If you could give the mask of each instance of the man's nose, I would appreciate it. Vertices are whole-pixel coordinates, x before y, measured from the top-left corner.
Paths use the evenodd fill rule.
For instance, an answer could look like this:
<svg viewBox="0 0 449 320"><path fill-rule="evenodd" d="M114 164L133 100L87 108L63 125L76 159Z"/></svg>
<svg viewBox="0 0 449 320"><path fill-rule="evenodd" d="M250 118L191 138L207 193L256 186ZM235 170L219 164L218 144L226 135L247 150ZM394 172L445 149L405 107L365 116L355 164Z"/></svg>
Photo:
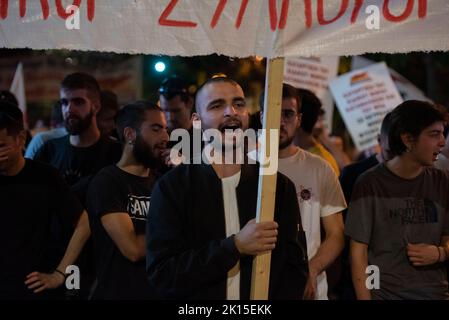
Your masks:
<svg viewBox="0 0 449 320"><path fill-rule="evenodd" d="M233 105L227 105L225 109L225 115L235 115L237 114L236 109Z"/></svg>
<svg viewBox="0 0 449 320"><path fill-rule="evenodd" d="M286 122L286 117L281 113L280 122L280 126L282 126L280 127L285 126Z"/></svg>
<svg viewBox="0 0 449 320"><path fill-rule="evenodd" d="M444 147L446 143L446 139L443 134L440 136L439 146L442 147Z"/></svg>
<svg viewBox="0 0 449 320"><path fill-rule="evenodd" d="M163 142L167 143L169 140L169 134L167 129L165 129L164 131L163 129L162 140Z"/></svg>
<svg viewBox="0 0 449 320"><path fill-rule="evenodd" d="M64 105L62 107L62 111L63 109L64 113L72 113L74 110L74 104L69 101Z"/></svg>

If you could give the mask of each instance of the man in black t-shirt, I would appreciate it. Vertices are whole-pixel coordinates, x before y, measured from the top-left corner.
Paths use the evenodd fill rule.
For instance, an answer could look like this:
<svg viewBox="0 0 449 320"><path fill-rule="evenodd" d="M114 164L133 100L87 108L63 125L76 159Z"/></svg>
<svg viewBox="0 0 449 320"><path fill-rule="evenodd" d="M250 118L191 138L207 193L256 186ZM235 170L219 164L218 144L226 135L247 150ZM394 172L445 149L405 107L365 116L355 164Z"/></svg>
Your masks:
<svg viewBox="0 0 449 320"><path fill-rule="evenodd" d="M90 178L105 166L115 163L120 158L121 150L120 145L106 137L102 138L97 123L97 115L101 108L100 88L95 78L87 74L81 73L74 73L65 77L61 84L60 101L64 123L68 135L55 139L46 142L37 153L35 159L50 164L56 168L78 197L84 206L85 198ZM94 276L92 251L90 243L85 247L78 263L82 273L82 288L80 296L87 297L88 289ZM60 244L59 250L67 244L72 230L61 230L53 227L52 234L54 242Z"/></svg>
<svg viewBox="0 0 449 320"><path fill-rule="evenodd" d="M122 156L117 165L111 165L101 170L93 179L89 187L87 197L87 204L94 245L96 264L96 280L91 297L95 299L156 299L156 291L150 287L145 274L145 228L150 202L150 195L156 178L153 170L162 160L161 156L166 147L168 141L167 124L162 110L157 106L147 102L138 102L126 106L117 114L116 123L120 141L123 146Z"/></svg>
<svg viewBox="0 0 449 320"><path fill-rule="evenodd" d="M60 286L64 283L66 267L73 264L90 234L87 215L76 198L54 168L50 166L31 160L25 160L22 154L26 134L23 128L22 114L18 107L1 102L0 107L0 197L2 220L0 227L0 299L40 299L58 296L55 291L46 291ZM63 225L77 225L61 262L54 254L50 237L51 222L57 222Z"/></svg>
<svg viewBox="0 0 449 320"><path fill-rule="evenodd" d="M60 99L65 128L67 129L68 135L46 142L43 146L37 153L35 159L52 165L59 170L63 177L71 187L73 186L83 178L96 173L104 167L118 161L121 152L120 145L107 138L102 138L98 127L96 118L97 114L101 108L100 97L100 88L96 80L89 75L81 73L75 73L69 75L62 81L60 95Z"/></svg>

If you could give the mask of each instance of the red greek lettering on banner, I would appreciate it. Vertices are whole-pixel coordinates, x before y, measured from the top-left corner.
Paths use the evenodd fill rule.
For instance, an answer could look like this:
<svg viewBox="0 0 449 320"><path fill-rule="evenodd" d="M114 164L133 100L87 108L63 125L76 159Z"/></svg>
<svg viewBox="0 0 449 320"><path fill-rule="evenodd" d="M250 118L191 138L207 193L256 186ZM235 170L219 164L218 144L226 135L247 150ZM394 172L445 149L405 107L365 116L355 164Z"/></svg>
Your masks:
<svg viewBox="0 0 449 320"><path fill-rule="evenodd" d="M269 0L269 9L270 23L270 27L272 31L275 31L277 27L277 20L278 18L277 13L277 9L276 0ZM289 0L283 0L282 2L280 18L279 19L279 26L278 24L279 29L284 29L286 25L287 21L289 6Z"/></svg>
<svg viewBox="0 0 449 320"><path fill-rule="evenodd" d="M336 21L341 18L348 8L349 4L349 0L340 0L342 1L340 7L340 9L336 17L332 18L334 19L327 20L324 16L323 0L318 0L317 13L318 19L318 23L321 25L325 25L330 24Z"/></svg>
<svg viewBox="0 0 449 320"><path fill-rule="evenodd" d="M159 24L163 26L184 27L196 27L198 24L190 21L186 21L172 20L168 19L169 15L171 14L178 2L178 0L171 0L167 7L165 9L162 13L159 19Z"/></svg>

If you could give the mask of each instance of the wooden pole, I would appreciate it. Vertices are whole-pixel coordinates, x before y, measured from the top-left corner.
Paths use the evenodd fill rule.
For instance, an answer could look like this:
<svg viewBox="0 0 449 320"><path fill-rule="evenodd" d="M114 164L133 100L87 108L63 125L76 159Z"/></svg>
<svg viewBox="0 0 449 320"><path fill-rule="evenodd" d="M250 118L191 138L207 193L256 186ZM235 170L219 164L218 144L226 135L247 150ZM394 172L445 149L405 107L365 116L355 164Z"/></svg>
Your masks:
<svg viewBox="0 0 449 320"><path fill-rule="evenodd" d="M262 147L266 148L265 154L271 159L270 163L260 165L259 178L258 200L256 222L269 221L273 221L274 214L276 187L278 155L279 131L281 116L282 90L284 67L284 58L270 59L267 63L267 67L265 89L263 128L266 129L265 140ZM251 300L268 300L268 295L271 258L271 252L258 255L253 260L251 294ZM275 139L271 142L270 137L275 132L270 132L270 129L276 129ZM275 169L273 174L273 165L275 165Z"/></svg>

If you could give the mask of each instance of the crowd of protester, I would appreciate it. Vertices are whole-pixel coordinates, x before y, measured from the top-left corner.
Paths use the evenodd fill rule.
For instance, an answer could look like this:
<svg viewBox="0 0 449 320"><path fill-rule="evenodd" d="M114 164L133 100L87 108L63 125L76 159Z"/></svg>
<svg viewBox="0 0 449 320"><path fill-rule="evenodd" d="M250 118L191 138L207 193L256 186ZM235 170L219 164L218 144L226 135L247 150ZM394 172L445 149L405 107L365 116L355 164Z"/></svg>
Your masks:
<svg viewBox="0 0 449 320"><path fill-rule="evenodd" d="M182 77L172 76L161 83L158 102L135 101L119 107L115 93L101 89L94 77L84 73L72 73L61 80L59 101L53 105L51 131L36 134L29 143L17 100L7 91L0 92L0 190L2 221L0 225L0 299L107 299L250 299L253 256L271 251L269 299L345 300L358 299L449 299L447 268L449 253L449 145L446 140L448 115L445 109L428 102L410 100L402 103L384 117L379 136L379 152L353 164L343 149L341 139L329 136L322 123L323 111L320 100L309 90L283 84L279 136L278 171L275 191L274 221L256 223L260 149L249 150L244 140L226 139L228 131L259 129L264 120L264 93L260 99L260 115L250 115L243 88L229 77L216 77L208 80L192 95ZM194 123L200 123L202 132L212 128L224 135L220 141L201 141L199 151L192 142L197 137ZM176 149L169 133L182 128L189 139L189 151ZM201 149L208 149L214 161L175 163L173 154L190 158L201 157ZM235 154L242 148L247 152L243 162L224 163L226 149Z"/></svg>

